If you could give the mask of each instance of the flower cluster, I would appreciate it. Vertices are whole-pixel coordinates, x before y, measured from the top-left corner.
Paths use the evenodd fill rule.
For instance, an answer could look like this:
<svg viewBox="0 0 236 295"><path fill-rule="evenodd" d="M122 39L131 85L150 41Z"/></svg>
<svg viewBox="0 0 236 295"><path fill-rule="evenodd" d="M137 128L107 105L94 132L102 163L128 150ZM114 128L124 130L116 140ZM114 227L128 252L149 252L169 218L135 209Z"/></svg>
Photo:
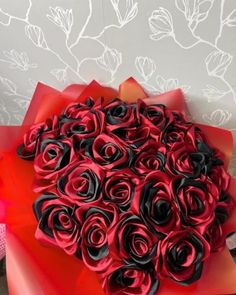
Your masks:
<svg viewBox="0 0 236 295"><path fill-rule="evenodd" d="M222 225L227 219L234 204L228 193L230 178L223 166L223 157L219 151L210 146L201 130L192 123L180 112L167 109L163 104L147 105L141 99L134 103L127 103L117 98L109 101L88 99L83 103L70 104L60 116L54 116L42 123L32 126L25 135L23 143L18 149L18 155L25 160L33 160L36 174L34 189L41 194L34 204L34 212L38 222L36 234L37 239L61 247L68 255L75 255L84 262L88 268L98 273L102 281L102 285L106 294L156 294L162 278L167 277L180 284L190 284L200 278L203 265L211 252L220 251L224 246L225 238L222 232Z"/></svg>

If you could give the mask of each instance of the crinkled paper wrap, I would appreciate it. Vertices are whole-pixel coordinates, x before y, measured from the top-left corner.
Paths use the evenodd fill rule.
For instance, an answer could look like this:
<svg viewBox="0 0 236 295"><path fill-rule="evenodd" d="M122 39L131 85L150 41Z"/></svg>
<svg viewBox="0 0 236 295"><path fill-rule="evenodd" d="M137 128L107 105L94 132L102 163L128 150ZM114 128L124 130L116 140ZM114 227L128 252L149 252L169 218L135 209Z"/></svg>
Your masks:
<svg viewBox="0 0 236 295"><path fill-rule="evenodd" d="M6 242L7 260L7 273L8 285L10 294L36 295L41 294L60 295L77 294L103 294L98 277L84 266L82 262L74 257L65 255L63 251L56 248L44 247L38 243L34 236L37 225L32 209L32 204L37 196L32 190L34 172L32 163L23 160L17 157L16 148L20 142L25 131L33 124L43 121L53 114L59 114L70 102L83 102L89 95L96 100L100 97L107 99L118 97L125 101L134 102L138 98L144 99L147 104L156 103L165 104L168 108L185 112L185 104L183 94L179 89L157 96L149 97L138 83L134 79L130 78L120 85L118 92L111 88L101 86L95 80L86 86L77 84L71 85L61 92L40 83L38 84L22 126L0 126L0 151L2 156L0 160L1 164L0 179L0 205L1 211L0 220L7 223L7 238ZM207 260L200 280L186 287L180 286L168 279L164 280L160 287L158 294L163 295L178 295L231 294L236 294L236 268L232 258L226 247L222 252L213 254ZM211 144L221 150L225 157L225 166L227 167L232 154L233 140L230 131L199 124ZM236 208L223 228L225 235L236 231ZM236 180L232 178L230 192L236 202Z"/></svg>

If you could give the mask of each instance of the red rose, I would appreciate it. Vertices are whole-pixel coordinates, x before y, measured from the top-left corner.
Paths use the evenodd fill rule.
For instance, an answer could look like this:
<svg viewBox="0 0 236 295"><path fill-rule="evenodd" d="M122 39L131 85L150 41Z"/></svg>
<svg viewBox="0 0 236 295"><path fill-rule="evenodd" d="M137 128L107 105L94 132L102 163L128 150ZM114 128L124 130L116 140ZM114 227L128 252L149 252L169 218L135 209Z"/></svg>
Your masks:
<svg viewBox="0 0 236 295"><path fill-rule="evenodd" d="M159 286L159 282L154 273L153 269L151 265L147 268L141 268L140 266L132 264L127 264L123 265L118 265L112 268L104 278L102 283L102 287L106 295L114 294L115 295L133 295L156 294Z"/></svg>
<svg viewBox="0 0 236 295"><path fill-rule="evenodd" d="M68 137L72 136L77 140L75 141L79 142L83 139L94 137L98 135L103 132L104 128L104 113L103 113L99 111L89 111L80 119L82 120L70 121L68 122L63 124L61 128L61 134Z"/></svg>
<svg viewBox="0 0 236 295"><path fill-rule="evenodd" d="M65 122L72 119L80 119L93 107L94 103L93 99L88 97L85 103L75 103L69 104L63 113L61 117L61 119L64 123Z"/></svg>
<svg viewBox="0 0 236 295"><path fill-rule="evenodd" d="M88 143L86 147L85 155L90 158L105 169L108 170L116 168L117 169L129 165L130 157L129 153L132 152L125 147L119 139L115 136L110 136L104 133L99 135L98 135L92 143Z"/></svg>
<svg viewBox="0 0 236 295"><path fill-rule="evenodd" d="M130 170L126 169L124 170L120 170L109 173L108 173L106 178L103 183L104 183L104 187L103 198L105 201L114 203L118 206L121 211L127 211L129 208L133 198L136 193L137 186L139 182L139 180L136 175L131 172Z"/></svg>
<svg viewBox="0 0 236 295"><path fill-rule="evenodd" d="M151 139L158 140L162 127L164 128L169 121L167 117L163 117L166 115L160 113L159 109L163 110L159 105L147 106L142 100L138 100L136 104L132 105L136 110L136 120L130 127L129 124L120 126L113 131L114 135L115 134L124 141L124 144L128 144L131 148L138 151L142 150L143 146ZM159 125L163 125L161 128Z"/></svg>
<svg viewBox="0 0 236 295"><path fill-rule="evenodd" d="M79 206L89 203L95 202L101 198L101 186L103 182L104 178L104 174L102 170L96 165L95 166L93 162L89 161L81 160L83 161L78 161L71 165L66 168L62 176L58 180L57 185L57 189L62 198L66 199L74 203Z"/></svg>
<svg viewBox="0 0 236 295"><path fill-rule="evenodd" d="M53 117L46 120L45 122L36 124L31 127L30 128L24 136L23 143L18 147L17 152L18 156L26 160L33 160L38 151L41 141L47 138L55 139L58 136L59 132L59 123L58 118L57 116L53 116Z"/></svg>
<svg viewBox="0 0 236 295"><path fill-rule="evenodd" d="M151 232L149 230L139 217L136 216L129 212L126 212L120 216L120 219L110 231L108 237L108 241L109 245L110 255L115 259L126 261L129 261L132 265L132 263L136 263L142 265L146 265L151 262L155 254L158 238Z"/></svg>
<svg viewBox="0 0 236 295"><path fill-rule="evenodd" d="M47 193L40 196L34 203L33 207L35 215L38 221L38 227L36 233L36 238L40 241L52 244L61 248L69 255L75 255L80 257L80 235L81 225L77 216L77 212L78 208L75 207L75 205L64 201L60 199L54 194Z"/></svg>
<svg viewBox="0 0 236 295"><path fill-rule="evenodd" d="M82 258L87 267L92 270L100 273L106 270L112 262L112 259L110 255L108 244L108 233L111 228L118 222L118 214L116 206L112 204L96 204L92 206L88 204L80 207L79 212L79 218L82 225L81 232L81 248Z"/></svg>
<svg viewBox="0 0 236 295"><path fill-rule="evenodd" d="M183 230L170 232L164 240L160 241L158 247L157 256L156 271L161 273L162 276L168 277L180 284L187 285L192 283L200 278L204 261L207 259L210 253L210 246L207 242L202 236L202 235L190 228Z"/></svg>
<svg viewBox="0 0 236 295"><path fill-rule="evenodd" d="M172 122L171 124L166 127L160 135L160 140L166 147L170 149L174 143L175 144L177 142L181 143L186 146L186 143L190 143L194 146L196 145L195 138L195 129L192 123L184 123L180 124L175 122Z"/></svg>
<svg viewBox="0 0 236 295"><path fill-rule="evenodd" d="M103 110L105 113L107 125L106 124L106 129L108 133L109 133L115 130L123 127L128 128L136 125L137 123L137 118L136 114L135 105L132 105L125 102L117 98L104 105Z"/></svg>
<svg viewBox="0 0 236 295"><path fill-rule="evenodd" d="M165 169L166 159L166 150L164 146L160 145L157 144L155 140L150 140L134 157L132 160L131 165L131 169L136 173L139 175L143 176L153 171L157 171L158 170L162 171Z"/></svg>
<svg viewBox="0 0 236 295"><path fill-rule="evenodd" d="M186 177L187 178L198 178L203 172L207 171L207 161L204 154L200 152L196 151L196 150L193 146L189 144L185 144L178 142L174 144L173 144L170 150L167 154L167 159L166 168L168 172L174 176L175 175L182 175Z"/></svg>
<svg viewBox="0 0 236 295"><path fill-rule="evenodd" d="M70 164L75 158L75 154L74 154L72 141L69 139L56 140L52 139L46 139L41 142L39 154L37 156L34 161L34 168L36 173L37 179L36 177L37 182L35 186L35 191L41 191L55 184L58 178L63 172L66 166ZM80 157L77 154L77 159Z"/></svg>
<svg viewBox="0 0 236 295"><path fill-rule="evenodd" d="M173 195L176 199L181 213L182 221L186 226L190 226L194 227L203 235L210 223L214 220L215 214L216 205L219 198L219 192L215 184L208 180L204 180L198 179L195 180L191 179L187 179L183 177L177 177L171 181L171 186Z"/></svg>
<svg viewBox="0 0 236 295"><path fill-rule="evenodd" d="M180 222L179 211L172 196L170 186L170 180L168 176L163 172L157 171L148 174L145 178L143 182L138 189L139 193L134 196L131 208L131 212L132 211L139 216L148 227L158 235L162 237L163 235L168 233L172 230L180 229Z"/></svg>
<svg viewBox="0 0 236 295"><path fill-rule="evenodd" d="M172 114L169 110L167 110L165 106L160 104L157 104L153 105L147 105L144 110L143 115L159 129L159 131L163 131L174 119L173 115Z"/></svg>

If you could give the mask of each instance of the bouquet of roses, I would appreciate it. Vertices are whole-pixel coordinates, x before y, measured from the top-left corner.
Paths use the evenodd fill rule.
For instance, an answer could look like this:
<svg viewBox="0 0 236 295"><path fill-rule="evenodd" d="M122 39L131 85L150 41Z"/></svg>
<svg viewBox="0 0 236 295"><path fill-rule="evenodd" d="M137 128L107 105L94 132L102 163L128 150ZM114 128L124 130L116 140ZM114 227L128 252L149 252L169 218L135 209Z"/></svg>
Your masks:
<svg viewBox="0 0 236 295"><path fill-rule="evenodd" d="M83 261L87 268L97 273L105 294L171 294L176 293L203 294L197 283L203 281L212 253L221 252L225 247L226 235L233 230L232 216L235 204L231 178L227 172L227 168L232 140L231 136L227 131L192 123L185 114L183 96L179 90L155 97L147 98L145 92L132 78L121 85L119 94L111 92L110 98L94 90L95 95L86 88L79 91L71 85L66 91L67 100L60 98L60 105L45 113L41 113L36 123L29 127L17 149L17 154L29 164L33 161L34 176L33 187L36 198L33 205L33 211L38 223L35 238L44 244L55 246ZM69 103L69 94L73 93L77 100ZM203 285L207 292L215 287ZM226 142L222 142L217 136L226 137ZM25 119L32 114L32 106ZM45 111L45 103L40 102Z"/></svg>

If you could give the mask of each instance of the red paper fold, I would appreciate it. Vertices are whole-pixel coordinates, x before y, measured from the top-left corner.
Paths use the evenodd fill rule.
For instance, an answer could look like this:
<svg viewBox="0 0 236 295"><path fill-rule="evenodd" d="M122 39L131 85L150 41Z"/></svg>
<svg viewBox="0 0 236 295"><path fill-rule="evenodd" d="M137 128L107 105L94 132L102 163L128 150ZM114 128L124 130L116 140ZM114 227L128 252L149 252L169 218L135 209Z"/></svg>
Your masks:
<svg viewBox="0 0 236 295"><path fill-rule="evenodd" d="M137 82L136 80L131 77L130 78L123 82L119 87L119 98L123 100L132 103L130 102L134 102L138 99L143 99L148 96L147 95L143 89Z"/></svg>

